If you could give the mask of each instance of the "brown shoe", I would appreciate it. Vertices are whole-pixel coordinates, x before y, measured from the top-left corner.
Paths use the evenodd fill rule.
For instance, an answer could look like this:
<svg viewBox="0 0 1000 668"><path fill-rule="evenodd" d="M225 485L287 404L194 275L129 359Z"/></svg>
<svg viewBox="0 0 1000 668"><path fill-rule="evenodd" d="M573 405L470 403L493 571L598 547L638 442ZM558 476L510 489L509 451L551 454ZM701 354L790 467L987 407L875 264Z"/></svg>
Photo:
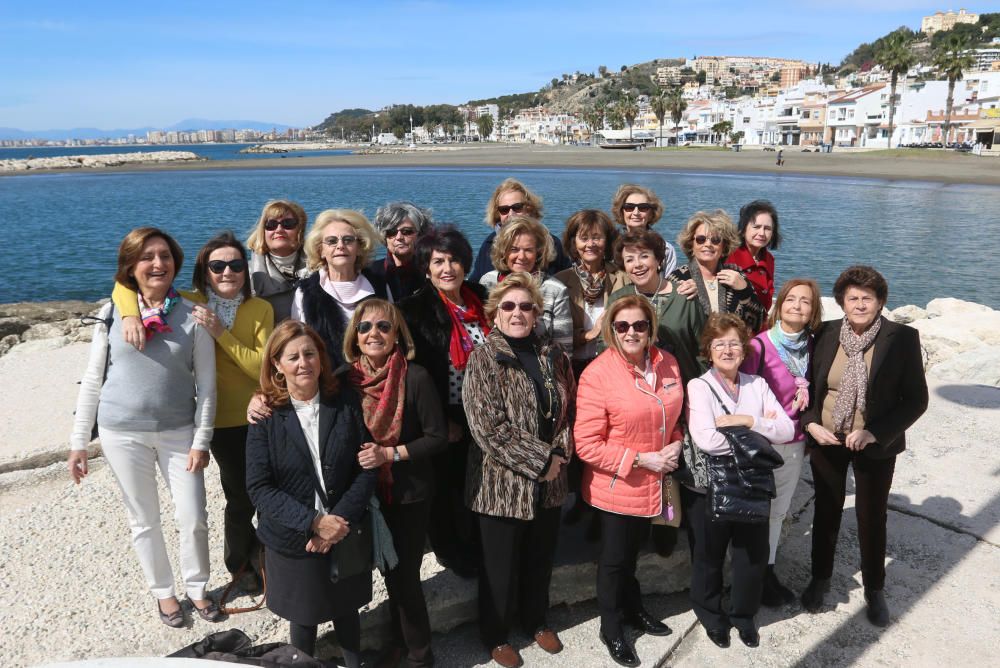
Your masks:
<svg viewBox="0 0 1000 668"><path fill-rule="evenodd" d="M509 644L505 643L496 647L491 650L491 659L505 668L518 668L523 664L522 659L518 651Z"/></svg>
<svg viewBox="0 0 1000 668"><path fill-rule="evenodd" d="M557 634L549 628L545 627L535 631L534 638L539 647L550 654L556 654L563 650L563 645Z"/></svg>

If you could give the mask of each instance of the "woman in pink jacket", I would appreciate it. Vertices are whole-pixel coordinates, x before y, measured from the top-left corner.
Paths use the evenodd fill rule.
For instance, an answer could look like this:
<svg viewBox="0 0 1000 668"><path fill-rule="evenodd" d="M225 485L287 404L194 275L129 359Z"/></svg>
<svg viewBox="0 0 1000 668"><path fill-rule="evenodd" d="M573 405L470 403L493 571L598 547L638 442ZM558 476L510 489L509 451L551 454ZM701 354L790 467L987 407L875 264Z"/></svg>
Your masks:
<svg viewBox="0 0 1000 668"><path fill-rule="evenodd" d="M581 488L584 500L599 511L602 533L597 580L597 595L601 617L600 636L615 663L627 666L639 666L639 658L624 636L623 622L650 635L669 635L671 629L644 610L635 573L639 548L654 516L672 514L672 506L664 503L665 475L677 468L683 434L677 423L684 403L683 383L676 358L653 345L651 333L656 331L656 315L649 301L635 294L617 300L607 308L602 328L604 340L612 344L585 369L579 383L574 434L578 456L584 464Z"/></svg>

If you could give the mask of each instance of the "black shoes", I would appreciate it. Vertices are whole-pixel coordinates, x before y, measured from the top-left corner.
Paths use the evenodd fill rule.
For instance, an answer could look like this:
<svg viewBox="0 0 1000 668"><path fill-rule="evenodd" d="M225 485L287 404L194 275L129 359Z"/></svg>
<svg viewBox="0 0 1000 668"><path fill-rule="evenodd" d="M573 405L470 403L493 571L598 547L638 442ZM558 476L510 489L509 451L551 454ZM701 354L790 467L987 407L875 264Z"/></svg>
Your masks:
<svg viewBox="0 0 1000 668"><path fill-rule="evenodd" d="M651 616L647 611L641 609L633 615L626 616L625 622L637 630L652 636L666 636L671 634L672 630L665 624Z"/></svg>
<svg viewBox="0 0 1000 668"><path fill-rule="evenodd" d="M631 667L640 666L640 661L634 650L625 639L623 635L609 640L602 631L599 635L601 641L605 644L612 660L619 665L624 666Z"/></svg>
<svg viewBox="0 0 1000 668"><path fill-rule="evenodd" d="M824 596L830 589L830 579L824 579L812 578L806 588L801 597L801 603L806 610L811 613L816 613L821 609L824 603Z"/></svg>
<svg viewBox="0 0 1000 668"><path fill-rule="evenodd" d="M759 646L760 640L758 631L754 629L745 630L741 629L737 631L740 639L747 647L755 648Z"/></svg>
<svg viewBox="0 0 1000 668"><path fill-rule="evenodd" d="M463 579L474 579L478 577L478 564L471 559L463 557L444 557L438 556L437 561L443 567L450 570Z"/></svg>
<svg viewBox="0 0 1000 668"><path fill-rule="evenodd" d="M767 570L765 575L761 601L764 606L774 608L794 602L795 598L794 593L782 584L778 579L775 572L775 566L772 564L767 566Z"/></svg>
<svg viewBox="0 0 1000 668"><path fill-rule="evenodd" d="M867 617L870 622L877 627L884 628L888 626L890 621L890 615L884 595L883 590L875 590L865 589L865 598L867 605Z"/></svg>
<svg viewBox="0 0 1000 668"><path fill-rule="evenodd" d="M705 628L706 634L714 644L721 648L726 648L730 647L730 629L713 629Z"/></svg>

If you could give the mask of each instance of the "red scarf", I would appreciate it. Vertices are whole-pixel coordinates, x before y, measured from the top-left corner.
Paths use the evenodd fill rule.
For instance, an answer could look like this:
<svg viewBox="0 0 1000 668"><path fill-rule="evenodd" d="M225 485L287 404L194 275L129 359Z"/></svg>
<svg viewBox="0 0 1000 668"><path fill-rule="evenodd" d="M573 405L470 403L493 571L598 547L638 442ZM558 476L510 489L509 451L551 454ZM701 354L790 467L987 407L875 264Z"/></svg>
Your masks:
<svg viewBox="0 0 1000 668"><path fill-rule="evenodd" d="M374 370L368 358L363 356L351 366L350 380L360 393L364 421L376 443L383 447L394 447L398 444L401 432L403 411L405 402L405 379L407 371L407 361L398 345L382 368ZM381 499L388 504L392 503L391 489L393 482L391 468L393 462L385 462L378 471L377 490Z"/></svg>
<svg viewBox="0 0 1000 668"><path fill-rule="evenodd" d="M483 331L484 336L488 334L490 329L486 319L482 303L470 287L464 284L460 288L461 299L465 302L465 309L461 308L450 300L439 290L439 295L449 313L452 324L449 352L451 363L457 370L463 371L467 365L469 356L474 346L470 335L462 323L478 322Z"/></svg>

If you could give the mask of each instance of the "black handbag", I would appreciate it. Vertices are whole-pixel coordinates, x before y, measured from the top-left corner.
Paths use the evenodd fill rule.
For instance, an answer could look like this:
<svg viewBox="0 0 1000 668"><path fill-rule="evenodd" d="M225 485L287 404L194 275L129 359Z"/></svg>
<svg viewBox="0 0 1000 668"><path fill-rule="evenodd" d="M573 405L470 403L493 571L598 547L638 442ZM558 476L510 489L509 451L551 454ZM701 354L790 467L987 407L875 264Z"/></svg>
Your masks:
<svg viewBox="0 0 1000 668"><path fill-rule="evenodd" d="M328 554L330 561L329 575L331 582L335 583L361 574L370 574L373 567L374 556L371 513L366 509L364 516L360 522L352 526L345 537L333 545ZM328 498L317 477L313 476L314 486L325 508L330 511Z"/></svg>

